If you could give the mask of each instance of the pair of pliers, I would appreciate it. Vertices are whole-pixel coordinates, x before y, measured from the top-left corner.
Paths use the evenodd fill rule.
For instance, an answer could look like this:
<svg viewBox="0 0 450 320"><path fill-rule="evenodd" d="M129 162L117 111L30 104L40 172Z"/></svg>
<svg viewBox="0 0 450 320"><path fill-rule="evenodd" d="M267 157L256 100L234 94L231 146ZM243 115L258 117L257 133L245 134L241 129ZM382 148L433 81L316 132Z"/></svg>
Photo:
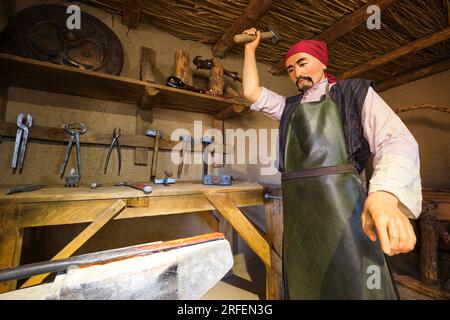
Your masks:
<svg viewBox="0 0 450 320"><path fill-rule="evenodd" d="M24 161L27 142L28 137L29 129L32 125L32 116L29 114L25 114L21 113L18 115L17 122L18 130L17 130L12 163L12 168L16 170L17 164L18 159L19 161L19 170L22 171ZM20 157L19 154L19 145L20 147ZM25 122L24 120L25 117Z"/></svg>
<svg viewBox="0 0 450 320"><path fill-rule="evenodd" d="M76 145L77 167L77 173L80 178L81 176L81 164L80 141L80 135L84 134L87 129L85 125L81 123L75 123L71 124L65 124L65 130L70 136L69 142L67 147L66 152L62 166L60 172L62 178L64 174L68 161L74 141Z"/></svg>
<svg viewBox="0 0 450 320"><path fill-rule="evenodd" d="M121 150L119 140L120 135L121 137L121 128L114 128L113 133L113 139L108 151L108 152L104 167L104 174L106 174L108 165L112 150L116 144L117 147L118 157L119 164L118 165L118 173L120 176L121 168Z"/></svg>

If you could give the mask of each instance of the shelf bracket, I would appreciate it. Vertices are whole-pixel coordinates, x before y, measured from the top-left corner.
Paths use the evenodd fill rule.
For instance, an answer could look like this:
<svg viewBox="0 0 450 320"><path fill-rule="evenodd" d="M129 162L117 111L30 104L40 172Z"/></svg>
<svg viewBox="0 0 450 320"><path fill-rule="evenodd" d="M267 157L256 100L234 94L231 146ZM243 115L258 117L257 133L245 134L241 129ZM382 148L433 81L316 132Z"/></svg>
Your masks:
<svg viewBox="0 0 450 320"><path fill-rule="evenodd" d="M145 86L140 103L139 107L143 110L150 110L152 107L154 101L160 91L157 89L151 86Z"/></svg>
<svg viewBox="0 0 450 320"><path fill-rule="evenodd" d="M241 105L235 104L215 114L214 117L217 120L223 120L234 116L242 112L246 109L246 106L245 105Z"/></svg>

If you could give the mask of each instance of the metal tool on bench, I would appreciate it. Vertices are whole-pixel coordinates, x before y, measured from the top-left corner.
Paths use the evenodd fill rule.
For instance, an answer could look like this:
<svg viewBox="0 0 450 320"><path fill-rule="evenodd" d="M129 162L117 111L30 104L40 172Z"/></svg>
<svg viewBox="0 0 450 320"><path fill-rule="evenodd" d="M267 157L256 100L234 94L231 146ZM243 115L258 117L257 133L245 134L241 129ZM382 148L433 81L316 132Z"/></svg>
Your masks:
<svg viewBox="0 0 450 320"><path fill-rule="evenodd" d="M38 190L43 188L47 186L46 185L36 184L30 184L32 185L27 185L19 186L9 189L7 189L5 193L6 195L10 195L23 192L28 192Z"/></svg>
<svg viewBox="0 0 450 320"><path fill-rule="evenodd" d="M120 135L121 137L121 128L114 128L113 133L113 139L108 151L104 167L104 174L106 174L108 165L112 150L115 146L117 146L118 158L118 175L120 175L121 169L121 150L119 140Z"/></svg>
<svg viewBox="0 0 450 320"><path fill-rule="evenodd" d="M28 136L29 132L29 129L32 125L32 117L30 114L26 114L20 113L17 119L17 124L18 128L17 130L13 157L12 164L12 168L15 170L17 167L17 161L19 166L19 172L21 172L23 168L23 164L24 162L27 143ZM19 153L19 146L20 148L20 156Z"/></svg>
<svg viewBox="0 0 450 320"><path fill-rule="evenodd" d="M261 40L268 39L270 39L274 44L278 43L281 39L281 37L279 33L273 27L269 26L267 27L268 31L266 32L261 32L260 35ZM233 37L235 43L245 43L250 42L256 39L256 35L246 34L238 34Z"/></svg>
<svg viewBox="0 0 450 320"><path fill-rule="evenodd" d="M167 170L163 173L165 173L165 178L160 179L156 179L156 178L153 180L154 184L159 184L168 185L173 184L177 181L176 180L175 178L172 178L173 173L170 171Z"/></svg>
<svg viewBox="0 0 450 320"><path fill-rule="evenodd" d="M70 136L63 163L60 170L61 178L63 177L68 161L74 141L76 145L77 167L77 173L76 175L74 169L71 169L70 176L66 177L66 182L65 187L78 187L81 176L81 164L80 141L80 135L84 134L87 130L85 125L81 123L72 123L65 125L65 130Z"/></svg>
<svg viewBox="0 0 450 320"><path fill-rule="evenodd" d="M118 186L127 186L140 190L146 194L150 194L152 192L152 188L150 185L138 183L128 182L120 182L113 185Z"/></svg>
<svg viewBox="0 0 450 320"><path fill-rule="evenodd" d="M209 138L205 136L201 138L201 141L204 147L203 162L203 172L202 183L206 185L227 185L225 186L231 185L233 179L232 176L228 175L208 175L208 163L209 147L214 141L214 137Z"/></svg>
<svg viewBox="0 0 450 320"><path fill-rule="evenodd" d="M182 172L184 164L184 159L186 152L191 152L191 151L193 147L193 141L192 136L186 135L178 137L180 138L178 139L183 142L183 143L182 147L180 151L180 155L181 161L178 167L177 178L180 179Z"/></svg>
<svg viewBox="0 0 450 320"><path fill-rule="evenodd" d="M146 135L151 137L155 137L155 141L153 155L152 159L151 170L150 179L152 180L156 177L157 163L158 159L159 143L162 138L163 138L164 134L161 130L146 130Z"/></svg>

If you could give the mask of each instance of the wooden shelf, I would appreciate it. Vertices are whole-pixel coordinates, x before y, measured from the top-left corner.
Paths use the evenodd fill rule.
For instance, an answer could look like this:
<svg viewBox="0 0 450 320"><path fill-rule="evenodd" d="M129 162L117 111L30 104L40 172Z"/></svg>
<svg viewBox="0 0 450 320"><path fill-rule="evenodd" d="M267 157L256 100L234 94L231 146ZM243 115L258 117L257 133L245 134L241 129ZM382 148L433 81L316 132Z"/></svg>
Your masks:
<svg viewBox="0 0 450 320"><path fill-rule="evenodd" d="M145 109L150 108L152 104L156 103L158 107L205 113L214 114L216 119L222 120L236 115L247 110L248 106L234 100L215 97L204 94L173 88L162 85L92 71L84 70L16 56L0 53L0 85L14 86L74 95L119 102L136 104Z"/></svg>

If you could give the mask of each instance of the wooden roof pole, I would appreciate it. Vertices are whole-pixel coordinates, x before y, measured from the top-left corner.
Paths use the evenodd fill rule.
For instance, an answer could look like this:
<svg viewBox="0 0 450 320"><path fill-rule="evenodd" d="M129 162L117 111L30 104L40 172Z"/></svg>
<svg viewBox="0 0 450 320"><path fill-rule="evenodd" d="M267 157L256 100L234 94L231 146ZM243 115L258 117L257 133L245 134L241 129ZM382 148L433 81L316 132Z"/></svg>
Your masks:
<svg viewBox="0 0 450 320"><path fill-rule="evenodd" d="M377 57L359 65L343 73L339 77L339 79L344 79L354 77L387 63L399 58L409 55L413 54L425 48L450 38L450 26L440 31L424 37L392 51Z"/></svg>
<svg viewBox="0 0 450 320"><path fill-rule="evenodd" d="M375 87L377 92L385 91L386 90L403 84L423 78L450 69L450 58L439 61L431 65L419 68L409 72L404 73L396 77L383 81L379 83L376 83Z"/></svg>
<svg viewBox="0 0 450 320"><path fill-rule="evenodd" d="M368 16L367 9L370 5L377 5L382 11L397 2L399 0L372 0L352 13L346 16L324 31L321 34L317 35L314 39L323 41L329 44L333 42L347 33L351 31L358 26L367 20ZM269 71L273 74L279 74L285 69L284 60L282 60L270 68L272 69Z"/></svg>
<svg viewBox="0 0 450 320"><path fill-rule="evenodd" d="M254 26L261 16L262 16L268 11L272 4L278 0L252 0L248 6L244 9L242 13L225 32L212 48L212 53L214 57L218 57L223 58L226 53L231 49L234 44L233 38L235 34L242 33L244 30Z"/></svg>
<svg viewBox="0 0 450 320"><path fill-rule="evenodd" d="M123 10L122 23L127 26L128 26L129 29L136 29L140 23L141 12L143 5L143 0L123 0Z"/></svg>

